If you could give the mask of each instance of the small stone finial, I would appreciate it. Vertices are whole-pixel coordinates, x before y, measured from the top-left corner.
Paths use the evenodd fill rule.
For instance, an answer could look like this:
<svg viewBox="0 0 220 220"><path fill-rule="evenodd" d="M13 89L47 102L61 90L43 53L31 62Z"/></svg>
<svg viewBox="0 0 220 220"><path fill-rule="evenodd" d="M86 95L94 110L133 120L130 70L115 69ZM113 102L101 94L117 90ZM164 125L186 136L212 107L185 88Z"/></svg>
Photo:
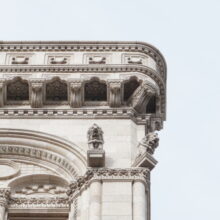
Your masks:
<svg viewBox="0 0 220 220"><path fill-rule="evenodd" d="M155 150L158 146L159 145L159 141L158 134L153 132L151 132L147 134L140 142L138 146L138 156L139 156L145 153L146 152L150 153L148 154L153 154Z"/></svg>
<svg viewBox="0 0 220 220"><path fill-rule="evenodd" d="M92 150L92 149L101 150L103 149L103 142L104 144L103 136L103 132L101 128L96 124L93 124L93 126L89 128L88 133L87 133L89 149Z"/></svg>

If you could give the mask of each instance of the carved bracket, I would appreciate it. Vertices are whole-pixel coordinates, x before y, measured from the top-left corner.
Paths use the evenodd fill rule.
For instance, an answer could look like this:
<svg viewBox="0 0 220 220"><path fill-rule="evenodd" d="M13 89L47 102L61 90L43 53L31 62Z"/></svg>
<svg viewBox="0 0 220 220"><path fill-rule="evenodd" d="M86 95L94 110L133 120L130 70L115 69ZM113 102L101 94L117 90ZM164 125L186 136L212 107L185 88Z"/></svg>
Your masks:
<svg viewBox="0 0 220 220"><path fill-rule="evenodd" d="M157 88L148 82L144 81L134 92L133 95L129 98L128 102L133 108L139 112L142 112L152 96L157 94L158 92Z"/></svg>
<svg viewBox="0 0 220 220"><path fill-rule="evenodd" d="M36 108L42 107L43 105L43 82L39 81L40 82L31 82L31 98L30 103L31 101L31 107Z"/></svg>
<svg viewBox="0 0 220 220"><path fill-rule="evenodd" d="M121 81L116 80L112 81L113 80L109 81L109 89L110 87L109 92L110 90L109 103L110 107L119 107L121 104Z"/></svg>
<svg viewBox="0 0 220 220"><path fill-rule="evenodd" d="M82 105L82 82L78 80L79 81L74 81L70 82L70 106L74 108L75 106L75 108L83 106Z"/></svg>

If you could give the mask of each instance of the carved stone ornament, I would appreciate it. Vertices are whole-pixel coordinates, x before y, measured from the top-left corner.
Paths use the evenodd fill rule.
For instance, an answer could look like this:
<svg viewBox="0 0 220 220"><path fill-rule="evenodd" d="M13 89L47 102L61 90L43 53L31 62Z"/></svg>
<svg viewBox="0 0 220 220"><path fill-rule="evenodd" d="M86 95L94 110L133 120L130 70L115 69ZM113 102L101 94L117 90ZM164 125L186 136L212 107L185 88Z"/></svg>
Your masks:
<svg viewBox="0 0 220 220"><path fill-rule="evenodd" d="M43 106L43 82L33 82L35 83L31 83L31 107L34 108L38 108Z"/></svg>
<svg viewBox="0 0 220 220"><path fill-rule="evenodd" d="M150 153L148 154L153 154L155 150L158 146L159 145L159 141L158 134L156 133L151 132L147 134L140 142L138 146L138 153L137 157L138 157L146 152Z"/></svg>
<svg viewBox="0 0 220 220"><path fill-rule="evenodd" d="M69 199L73 199L78 195L79 195L81 191L88 187L92 181L97 181L97 180L101 181L108 180L124 180L129 181L138 180L144 182L145 184L149 184L150 182L150 173L149 169L145 168L134 168L124 169L96 168L98 169L90 168L92 169L88 169L84 176L78 177L78 179L69 185L69 189L67 191L67 195L71 198Z"/></svg>
<svg viewBox="0 0 220 220"><path fill-rule="evenodd" d="M70 82L70 106L73 107L77 108L82 106L82 82L80 81L76 81L74 82Z"/></svg>
<svg viewBox="0 0 220 220"><path fill-rule="evenodd" d="M29 58L24 56L18 56L16 57L12 57L11 65L12 64L19 64L21 65L24 64L22 65L27 64L29 63Z"/></svg>
<svg viewBox="0 0 220 220"><path fill-rule="evenodd" d="M57 186L53 184L31 184L33 185L24 186L24 187L20 189L15 191L15 195L18 196L31 196L39 194L51 195L51 196L55 195L56 196L61 196L66 194L66 188L65 188L61 186Z"/></svg>
<svg viewBox="0 0 220 220"><path fill-rule="evenodd" d="M95 149L98 150L102 150L103 148L103 142L104 144L103 136L103 132L101 128L96 124L93 124L89 129L87 134L88 140L89 149L91 150Z"/></svg>
<svg viewBox="0 0 220 220"><path fill-rule="evenodd" d="M7 206L10 195L10 189L8 188L0 188L0 206L6 207Z"/></svg>
<svg viewBox="0 0 220 220"><path fill-rule="evenodd" d="M67 208L68 210L69 206L69 202L68 197L57 197L53 198L47 197L42 197L24 198L15 198L11 197L9 201L9 207L12 208Z"/></svg>
<svg viewBox="0 0 220 220"><path fill-rule="evenodd" d="M62 64L67 64L68 62L68 58L66 57L50 57L49 60L49 64L53 64L57 65Z"/></svg>
<svg viewBox="0 0 220 220"><path fill-rule="evenodd" d="M149 101L151 97L157 93L157 89L152 85L148 82L143 82L134 92L132 96L130 97L128 102L129 102L131 106L137 110L139 112L143 112L146 106L146 105Z"/></svg>
<svg viewBox="0 0 220 220"><path fill-rule="evenodd" d="M100 56L92 56L94 57L89 57L89 64L106 64L106 57Z"/></svg>
<svg viewBox="0 0 220 220"><path fill-rule="evenodd" d="M128 57L128 63L131 64L143 64L142 59L143 58L137 57Z"/></svg>
<svg viewBox="0 0 220 220"><path fill-rule="evenodd" d="M110 107L119 107L121 104L121 81L109 81L110 93L109 103Z"/></svg>

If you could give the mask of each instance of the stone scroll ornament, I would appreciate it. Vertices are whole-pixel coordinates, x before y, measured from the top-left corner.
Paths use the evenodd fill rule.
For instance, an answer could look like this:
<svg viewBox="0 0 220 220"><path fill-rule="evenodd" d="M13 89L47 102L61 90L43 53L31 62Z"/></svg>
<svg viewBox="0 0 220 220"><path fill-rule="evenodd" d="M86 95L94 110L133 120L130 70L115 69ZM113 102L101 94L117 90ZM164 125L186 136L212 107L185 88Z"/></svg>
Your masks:
<svg viewBox="0 0 220 220"><path fill-rule="evenodd" d="M146 152L150 154L153 154L155 150L158 146L159 145L159 141L158 134L153 132L151 132L147 134L146 135L140 142L138 146L138 153L137 157L141 156L142 155Z"/></svg>
<svg viewBox="0 0 220 220"><path fill-rule="evenodd" d="M103 148L103 142L104 144L103 136L103 132L101 128L96 124L93 124L92 127L90 127L87 134L88 140L89 149L92 150L102 150Z"/></svg>

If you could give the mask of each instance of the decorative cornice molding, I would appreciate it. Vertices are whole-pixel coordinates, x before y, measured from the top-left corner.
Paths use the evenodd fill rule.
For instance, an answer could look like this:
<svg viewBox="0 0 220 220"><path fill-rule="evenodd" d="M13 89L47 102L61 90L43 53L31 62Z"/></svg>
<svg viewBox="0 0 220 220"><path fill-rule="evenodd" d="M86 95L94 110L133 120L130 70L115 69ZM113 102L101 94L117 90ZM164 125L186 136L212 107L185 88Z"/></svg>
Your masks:
<svg viewBox="0 0 220 220"><path fill-rule="evenodd" d="M0 44L0 51L19 52L47 51L57 51L55 52L62 51L60 52L66 51L68 52L73 51L100 52L107 52L111 51L118 52L116 51L122 52L120 51L129 52L138 52L146 54L154 59L159 67L161 73L166 81L166 63L164 58L160 51L153 46L144 42L112 42L102 41L104 42L96 41L91 42L75 41L52 41L38 42L40 41L13 42L2 41Z"/></svg>
<svg viewBox="0 0 220 220"><path fill-rule="evenodd" d="M85 174L84 176L78 177L78 179L74 182L69 185L69 190L67 190L67 195L69 196L70 200L71 201L77 197L80 193L81 191L85 189L94 181L120 181L118 180L127 181L141 181L145 183L143 184L149 185L150 183L150 170L147 168L127 168L123 169L117 168L110 169L112 168L89 168Z"/></svg>
<svg viewBox="0 0 220 220"><path fill-rule="evenodd" d="M132 108L124 108L104 109L100 109L96 108L92 108L68 109L16 109L7 109L1 108L0 111L0 119L6 119L4 118L10 119L14 118L15 119L19 118L26 119L30 119L34 118L41 119L50 119L54 118L59 119L57 118L68 119L130 119L134 121L135 123L144 125L155 118L158 122L159 121L161 125L164 118L164 115L141 114L139 114Z"/></svg>

